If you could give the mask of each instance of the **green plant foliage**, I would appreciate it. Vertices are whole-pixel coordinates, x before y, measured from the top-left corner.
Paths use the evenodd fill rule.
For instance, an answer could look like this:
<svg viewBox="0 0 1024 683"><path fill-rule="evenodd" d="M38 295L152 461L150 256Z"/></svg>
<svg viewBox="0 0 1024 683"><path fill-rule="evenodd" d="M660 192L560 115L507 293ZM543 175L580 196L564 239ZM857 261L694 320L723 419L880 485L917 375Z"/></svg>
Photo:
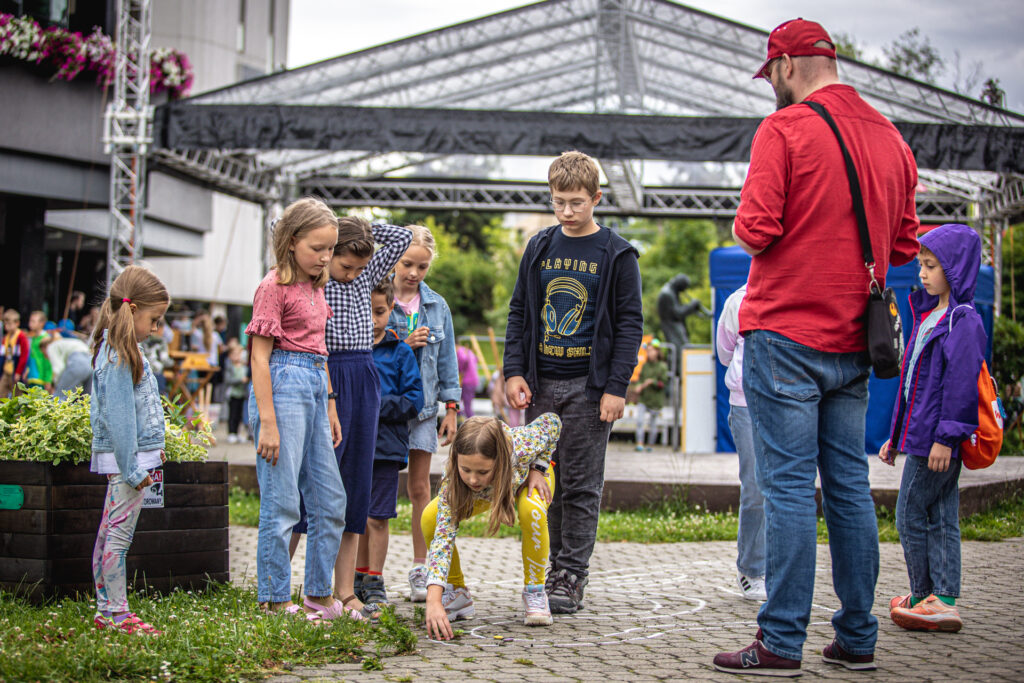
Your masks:
<svg viewBox="0 0 1024 683"><path fill-rule="evenodd" d="M91 459L92 431L90 421L90 397L77 388L66 401L59 401L40 387L32 387L15 397L0 400L0 460L11 460L76 464ZM197 418L186 418L181 406L164 399L165 415L165 454L168 462L205 461L212 436L208 424Z"/></svg>
<svg viewBox="0 0 1024 683"><path fill-rule="evenodd" d="M381 669L381 657L412 652L417 639L404 621L391 616L375 625L344 618L326 622L311 622L282 613L266 614L259 608L255 591L224 584L210 584L207 588L193 591L176 591L164 596L142 592L130 595L132 608L145 620L165 632L157 638L96 629L91 624L96 601L88 597L35 606L0 591L0 679L12 681L191 681L215 683L258 680L271 673L282 673L297 666L310 667L331 663L374 662L369 668Z"/></svg>

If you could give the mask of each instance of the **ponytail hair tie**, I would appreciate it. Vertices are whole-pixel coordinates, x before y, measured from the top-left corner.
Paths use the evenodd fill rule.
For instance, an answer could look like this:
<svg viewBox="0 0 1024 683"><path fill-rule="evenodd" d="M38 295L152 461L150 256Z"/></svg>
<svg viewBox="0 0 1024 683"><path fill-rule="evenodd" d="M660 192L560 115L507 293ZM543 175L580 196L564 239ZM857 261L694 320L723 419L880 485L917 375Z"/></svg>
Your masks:
<svg viewBox="0 0 1024 683"><path fill-rule="evenodd" d="M131 303L131 299L126 297L124 298L122 298L122 302L125 303Z"/></svg>

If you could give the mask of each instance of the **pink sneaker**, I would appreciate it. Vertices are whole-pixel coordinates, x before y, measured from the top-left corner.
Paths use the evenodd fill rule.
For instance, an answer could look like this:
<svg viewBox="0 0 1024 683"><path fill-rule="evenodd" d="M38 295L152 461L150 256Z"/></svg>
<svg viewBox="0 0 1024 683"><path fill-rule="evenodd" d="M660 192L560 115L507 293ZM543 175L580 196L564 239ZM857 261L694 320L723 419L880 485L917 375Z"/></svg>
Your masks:
<svg viewBox="0 0 1024 683"><path fill-rule="evenodd" d="M901 596L897 596L891 599L889 604L891 613L896 607L911 608L911 594Z"/></svg>
<svg viewBox="0 0 1024 683"><path fill-rule="evenodd" d="M138 633L156 636L161 635L162 631L157 630L156 628L140 619L133 613L129 613L120 618L112 618L109 626L131 634Z"/></svg>

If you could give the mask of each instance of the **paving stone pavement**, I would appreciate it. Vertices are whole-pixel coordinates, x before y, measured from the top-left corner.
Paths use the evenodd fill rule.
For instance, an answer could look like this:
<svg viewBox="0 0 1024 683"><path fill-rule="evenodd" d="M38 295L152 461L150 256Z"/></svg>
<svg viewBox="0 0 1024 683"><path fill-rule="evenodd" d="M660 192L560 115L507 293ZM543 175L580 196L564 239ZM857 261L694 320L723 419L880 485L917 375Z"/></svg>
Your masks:
<svg viewBox="0 0 1024 683"><path fill-rule="evenodd" d="M737 681L743 678L717 672L710 665L714 653L746 646L754 639L758 603L742 599L735 582L735 544L730 542L660 544L598 543L593 557L585 609L574 616L555 616L554 626L528 628L522 625L520 544L515 539L459 539L460 555L477 611L475 617L455 624L466 633L452 642L433 641L417 626L419 644L416 654L385 659L383 671L365 673L359 665L343 664L297 669L268 679L273 683L308 681L514 681L636 681L681 680ZM907 576L899 544L881 544L881 568L874 610L880 622L876 672L853 672L821 662L820 651L834 635L828 619L839 604L832 588L828 546L819 544L815 600L804 651L803 678L860 681L1024 681L1024 665L1019 653L1024 641L1024 613L1015 611L1024 590L1024 542L1024 538L995 543L966 542L963 546L964 587L960 607L966 625L959 634L928 634L903 631L887 619L888 598L907 591ZM412 545L409 536L393 535L385 579L399 614L413 618L405 575ZM253 581L257 529L231 527L231 570L236 583ZM304 546L300 546L293 565L293 584L301 583Z"/></svg>

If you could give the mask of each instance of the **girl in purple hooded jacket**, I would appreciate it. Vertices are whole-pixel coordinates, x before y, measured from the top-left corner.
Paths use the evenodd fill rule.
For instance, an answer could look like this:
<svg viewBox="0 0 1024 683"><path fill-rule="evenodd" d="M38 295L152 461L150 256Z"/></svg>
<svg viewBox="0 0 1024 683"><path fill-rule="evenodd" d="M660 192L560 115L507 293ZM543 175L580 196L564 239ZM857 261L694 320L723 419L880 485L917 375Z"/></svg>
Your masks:
<svg viewBox="0 0 1024 683"><path fill-rule="evenodd" d="M923 288L910 294L913 326L904 359L899 396L893 414L890 438L880 449L879 458L893 466L896 454L906 454L896 509L896 521L910 579L911 593L890 600L890 617L897 625L912 630L958 631L963 626L955 602L960 593L961 569L958 480L961 468L958 446L978 428L978 380L987 342L982 320L972 304L980 265L981 243L978 233L964 224L944 224L921 237L920 276Z"/></svg>

